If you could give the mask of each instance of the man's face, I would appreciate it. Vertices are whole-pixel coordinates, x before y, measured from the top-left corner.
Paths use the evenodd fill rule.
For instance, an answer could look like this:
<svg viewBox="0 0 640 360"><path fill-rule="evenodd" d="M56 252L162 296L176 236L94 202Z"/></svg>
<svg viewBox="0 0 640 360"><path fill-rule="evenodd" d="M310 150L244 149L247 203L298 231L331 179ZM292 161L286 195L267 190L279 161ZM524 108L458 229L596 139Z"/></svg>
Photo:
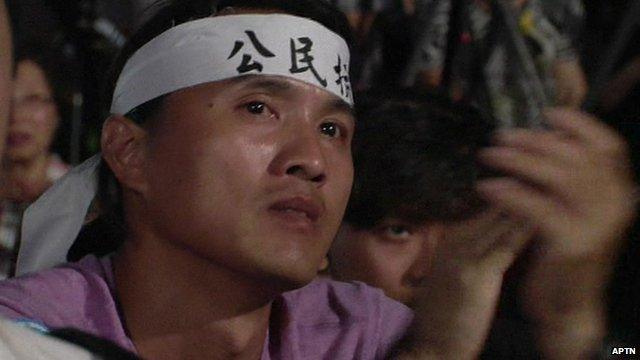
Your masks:
<svg viewBox="0 0 640 360"><path fill-rule="evenodd" d="M414 300L415 292L427 274L431 258L433 254L435 245L435 237L432 232L433 228L427 224L421 225L414 225L401 220L391 219L386 219L379 225L370 229L359 229L344 223L330 251L330 267L331 275L339 280L348 281L361 281L383 290L386 295L410 306Z"/></svg>
<svg viewBox="0 0 640 360"><path fill-rule="evenodd" d="M165 101L157 122L150 133L146 170L148 186L144 195L148 217L157 236L186 248L194 253L231 271L285 288L299 287L312 280L338 229L351 189L353 173L350 144L354 129L354 120L347 105L330 93L302 82L278 76L252 76L197 86L171 94Z"/></svg>

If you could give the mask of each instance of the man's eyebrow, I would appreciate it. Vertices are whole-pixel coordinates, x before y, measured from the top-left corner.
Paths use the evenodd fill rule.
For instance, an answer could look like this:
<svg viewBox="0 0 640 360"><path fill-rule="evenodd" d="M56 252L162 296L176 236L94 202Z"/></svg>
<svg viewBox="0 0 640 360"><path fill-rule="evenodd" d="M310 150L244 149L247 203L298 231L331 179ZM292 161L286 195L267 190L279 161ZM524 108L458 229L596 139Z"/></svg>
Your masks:
<svg viewBox="0 0 640 360"><path fill-rule="evenodd" d="M354 120L356 120L355 112L354 108L343 100L339 99L335 98L337 99L333 99L324 106L326 112L343 112L348 114L353 117Z"/></svg>
<svg viewBox="0 0 640 360"><path fill-rule="evenodd" d="M294 90L292 85L285 80L281 80L277 78L267 78L257 75L248 75L230 79L231 83L240 85L245 88L248 88L265 90L271 93L278 94L289 93ZM343 100L338 98L334 98L325 104L323 108L327 112L343 112L348 114L355 119L355 112L354 108Z"/></svg>
<svg viewBox="0 0 640 360"><path fill-rule="evenodd" d="M273 78L265 78L261 76L245 76L231 80L235 83L239 83L243 88L248 88L265 90L272 93L283 93L292 91L292 86L286 81Z"/></svg>

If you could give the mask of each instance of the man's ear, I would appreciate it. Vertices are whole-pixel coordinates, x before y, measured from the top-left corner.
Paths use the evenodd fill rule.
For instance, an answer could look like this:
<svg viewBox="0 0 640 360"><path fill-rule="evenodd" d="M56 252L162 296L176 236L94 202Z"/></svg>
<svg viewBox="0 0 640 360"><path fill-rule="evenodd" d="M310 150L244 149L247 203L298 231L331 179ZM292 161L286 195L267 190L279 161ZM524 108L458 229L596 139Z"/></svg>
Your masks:
<svg viewBox="0 0 640 360"><path fill-rule="evenodd" d="M103 157L120 183L125 187L137 192L144 192L146 189L146 179L144 169L147 151L147 132L142 128L127 118L122 116L115 115L108 118L103 125L101 140L101 144Z"/></svg>

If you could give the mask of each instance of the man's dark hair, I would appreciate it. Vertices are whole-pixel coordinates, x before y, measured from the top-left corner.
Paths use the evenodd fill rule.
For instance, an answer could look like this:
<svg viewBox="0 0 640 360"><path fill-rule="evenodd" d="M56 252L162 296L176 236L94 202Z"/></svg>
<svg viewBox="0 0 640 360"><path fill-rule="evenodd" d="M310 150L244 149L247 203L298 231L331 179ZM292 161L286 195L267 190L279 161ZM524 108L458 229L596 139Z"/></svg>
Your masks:
<svg viewBox="0 0 640 360"><path fill-rule="evenodd" d="M474 190L475 182L484 175L484 171L476 162L477 151L488 144L493 127L491 121L482 117L480 113L473 108L412 90L402 90L392 94L386 93L382 96L371 94L360 95L356 110L358 129L354 139L353 151L355 172L354 186L345 217L347 223L360 228L372 228L388 217L394 217L417 224L427 221L456 221L470 216L482 208L483 203Z"/></svg>
<svg viewBox="0 0 640 360"><path fill-rule="evenodd" d="M130 57L144 45L165 31L177 25L190 21L208 17L223 9L232 8L273 10L314 20L341 36L351 45L351 34L347 19L341 12L327 1L321 0L180 0L159 2L150 9L157 9L155 14L131 37L115 61L110 81L106 93L109 98L113 94L118 77ZM74 261L89 253L101 256L116 250L124 239L126 229L121 200L121 188L107 164L103 161L99 170L99 187L96 206L101 215L92 225L84 228L67 256L68 260ZM140 125L148 125L161 109L164 97L161 96L137 107L125 115Z"/></svg>

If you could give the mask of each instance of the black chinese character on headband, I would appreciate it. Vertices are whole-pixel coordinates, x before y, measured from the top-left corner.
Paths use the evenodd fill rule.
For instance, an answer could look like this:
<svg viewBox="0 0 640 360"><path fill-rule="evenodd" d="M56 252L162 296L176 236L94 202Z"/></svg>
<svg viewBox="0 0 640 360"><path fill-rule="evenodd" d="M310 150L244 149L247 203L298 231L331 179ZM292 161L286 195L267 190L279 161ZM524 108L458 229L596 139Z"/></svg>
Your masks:
<svg viewBox="0 0 640 360"><path fill-rule="evenodd" d="M334 70L338 77L335 83L340 87L340 91L341 95L349 94L351 91L351 86L348 67L348 64L346 63L343 64L340 55L338 55L338 61L337 65L333 67Z"/></svg>
<svg viewBox="0 0 640 360"><path fill-rule="evenodd" d="M241 64L237 68L238 73L243 74L255 70L262 73L263 66L260 62L254 61L251 54L244 53L243 55ZM269 58L276 56L270 51L258 40L256 35L253 31L247 30L245 31L254 48L262 57ZM243 48L245 43L239 40L235 42L234 47L231 53L227 59L231 59Z"/></svg>
<svg viewBox="0 0 640 360"><path fill-rule="evenodd" d="M298 73L302 73L310 70L314 76L323 87L327 87L327 81L319 75L313 64L314 57L310 55L313 45L313 41L307 37L301 37L296 40L303 46L296 48L296 41L293 39L290 40L291 48L291 63L292 65L289 71L293 74Z"/></svg>

